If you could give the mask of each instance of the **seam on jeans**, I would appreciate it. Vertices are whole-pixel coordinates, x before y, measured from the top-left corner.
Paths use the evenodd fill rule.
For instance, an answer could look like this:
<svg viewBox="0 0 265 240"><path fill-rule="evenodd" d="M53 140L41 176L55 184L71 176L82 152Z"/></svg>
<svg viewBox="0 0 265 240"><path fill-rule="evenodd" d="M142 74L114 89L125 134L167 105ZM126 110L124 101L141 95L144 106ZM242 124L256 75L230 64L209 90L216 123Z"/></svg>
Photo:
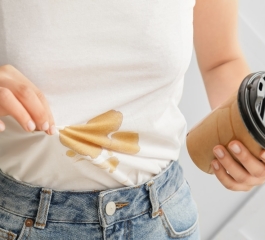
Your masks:
<svg viewBox="0 0 265 240"><path fill-rule="evenodd" d="M103 229L103 240L106 240L106 228L102 227Z"/></svg>
<svg viewBox="0 0 265 240"><path fill-rule="evenodd" d="M21 231L17 240L21 240L23 237L24 239L24 237L26 234L26 229L25 220Z"/></svg>
<svg viewBox="0 0 265 240"><path fill-rule="evenodd" d="M128 238L128 221L124 221L123 224L123 226L122 226L124 230L123 234L120 236L123 237L123 239L127 240Z"/></svg>
<svg viewBox="0 0 265 240"><path fill-rule="evenodd" d="M162 183L158 186L157 186L156 190L159 197L159 192L161 188L167 184L168 182L172 180L168 174L166 177L167 178L165 178L163 183ZM178 187L174 193L173 194L177 191L178 191L178 189L182 186L183 182L178 186ZM161 206L164 202L165 201L169 198L171 197L171 195L161 203ZM185 179L183 176L183 181ZM183 175L181 172L182 177Z"/></svg>
<svg viewBox="0 0 265 240"><path fill-rule="evenodd" d="M99 217L100 224L102 227L106 225L106 223L105 214L104 216L102 209L103 211L102 207L103 209L103 199L99 194L99 204L98 209L99 215L98 213ZM101 221L101 217L102 215L102 219Z"/></svg>
<svg viewBox="0 0 265 240"><path fill-rule="evenodd" d="M118 191L120 192L129 191L133 189L139 189L143 186L141 185L143 184L132 187L127 187L124 189L118 189L112 190L108 192L103 191L99 194L101 198L102 197L103 197L116 192Z"/></svg>
<svg viewBox="0 0 265 240"><path fill-rule="evenodd" d="M98 221L74 221L62 220L51 219L47 220L47 222L60 223L65 223L80 224L87 224L94 223L92 224L97 223L101 223Z"/></svg>
<svg viewBox="0 0 265 240"><path fill-rule="evenodd" d="M176 195L177 193L183 185L185 182L186 181L183 181L177 190L173 193L160 204L160 207L170 200L173 196L174 198L175 193Z"/></svg>
<svg viewBox="0 0 265 240"><path fill-rule="evenodd" d="M168 228L165 224L165 220L164 219L163 220L164 216L160 216L161 221L163 226L164 226L164 228L166 231L169 237L170 235L171 237L171 233Z"/></svg>
<svg viewBox="0 0 265 240"><path fill-rule="evenodd" d="M132 223L131 220L128 220L128 231L129 229L128 234L128 240L132 239L131 238L131 227Z"/></svg>
<svg viewBox="0 0 265 240"><path fill-rule="evenodd" d="M26 240L28 240L31 234L32 227L30 227L28 231L28 236L27 234Z"/></svg>
<svg viewBox="0 0 265 240"><path fill-rule="evenodd" d="M99 221L74 221L62 220L50 219L46 221L49 222L64 223L81 223L79 224L86 223L99 223ZM14 215L17 216L24 218L35 218L34 216L22 215L16 213L8 209L4 208L0 206L0 209L6 212Z"/></svg>
<svg viewBox="0 0 265 240"><path fill-rule="evenodd" d="M139 214L137 215L132 216L134 217L123 218L125 219L120 219L111 223L112 224L106 224L106 226L110 226L120 222L126 221L132 219L134 219L151 211L150 210L150 209L143 211Z"/></svg>
<svg viewBox="0 0 265 240"><path fill-rule="evenodd" d="M22 215L12 211L12 210L4 208L1 206L0 205L0 209L4 211L12 214L20 217L27 218L34 218L34 216L32 216Z"/></svg>
<svg viewBox="0 0 265 240"><path fill-rule="evenodd" d="M198 214L197 212L197 217L195 223L186 230L180 232L176 232L172 226L169 220L166 215L166 213L164 213L163 216L161 216L163 224L166 230L170 237L175 238L181 238L189 236L195 232L197 228L198 222Z"/></svg>

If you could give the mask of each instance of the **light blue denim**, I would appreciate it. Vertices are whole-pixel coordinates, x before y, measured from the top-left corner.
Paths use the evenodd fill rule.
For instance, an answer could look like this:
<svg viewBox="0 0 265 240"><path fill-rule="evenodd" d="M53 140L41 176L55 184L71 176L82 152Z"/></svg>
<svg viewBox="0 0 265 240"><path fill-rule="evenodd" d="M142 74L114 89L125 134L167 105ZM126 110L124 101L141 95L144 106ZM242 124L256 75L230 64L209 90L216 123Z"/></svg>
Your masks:
<svg viewBox="0 0 265 240"><path fill-rule="evenodd" d="M169 239L196 240L200 239L199 235L197 207L191 195L189 186L183 176L182 169L177 161L172 161L166 169L146 183L132 187L127 187L102 191L86 191L82 192L68 191L57 191L50 189L34 186L20 182L4 174L0 170L0 240L10 240L18 239L21 240L68 240L99 239L111 239L160 240ZM107 207L111 205L114 206L111 210Z"/></svg>

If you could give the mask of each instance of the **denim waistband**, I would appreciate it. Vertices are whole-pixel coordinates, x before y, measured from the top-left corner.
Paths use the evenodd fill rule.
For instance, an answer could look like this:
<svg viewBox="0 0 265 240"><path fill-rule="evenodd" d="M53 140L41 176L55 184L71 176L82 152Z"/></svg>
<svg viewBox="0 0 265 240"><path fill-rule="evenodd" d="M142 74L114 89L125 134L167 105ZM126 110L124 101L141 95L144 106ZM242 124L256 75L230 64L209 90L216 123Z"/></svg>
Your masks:
<svg viewBox="0 0 265 240"><path fill-rule="evenodd" d="M145 183L131 187L127 187L115 189L110 189L102 191L59 191L30 185L16 180L0 171L0 207L6 211L22 217L34 219L40 228L44 228L47 221L55 222L76 223L100 223L102 227L106 227L118 222L128 219L134 218L150 211L151 217L156 217L159 213L159 206L171 196L180 187L183 182L183 175L181 167L177 161L172 161L168 167Z"/></svg>

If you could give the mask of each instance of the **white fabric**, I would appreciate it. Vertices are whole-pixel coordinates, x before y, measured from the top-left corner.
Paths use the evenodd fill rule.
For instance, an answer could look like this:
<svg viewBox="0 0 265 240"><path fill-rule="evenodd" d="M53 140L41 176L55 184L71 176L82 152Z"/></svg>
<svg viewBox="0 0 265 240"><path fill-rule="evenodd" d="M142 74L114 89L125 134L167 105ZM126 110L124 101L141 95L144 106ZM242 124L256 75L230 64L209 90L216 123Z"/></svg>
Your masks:
<svg viewBox="0 0 265 240"><path fill-rule="evenodd" d="M1 118L6 123L6 130L0 134L0 166L1 170L17 179L31 184L64 190L105 189L138 184L146 181L166 167L170 161L178 159L180 148L184 140L186 131L186 122L178 108L182 92L184 75L191 59L193 34L193 12L194 0L136 0L132 1L118 0L75 0L40 0L32 1L0 0L0 65L9 64L13 65L35 84L46 96L54 116L57 130L55 135L49 136L42 132L26 133L11 116ZM67 145L63 138L69 130L82 143L85 138L89 146L93 146L100 152L96 154L79 143ZM99 120L103 118L106 124L111 118L116 128L101 139L97 138L103 129ZM100 141L108 145L101 148ZM80 125L73 131L72 125Z"/></svg>

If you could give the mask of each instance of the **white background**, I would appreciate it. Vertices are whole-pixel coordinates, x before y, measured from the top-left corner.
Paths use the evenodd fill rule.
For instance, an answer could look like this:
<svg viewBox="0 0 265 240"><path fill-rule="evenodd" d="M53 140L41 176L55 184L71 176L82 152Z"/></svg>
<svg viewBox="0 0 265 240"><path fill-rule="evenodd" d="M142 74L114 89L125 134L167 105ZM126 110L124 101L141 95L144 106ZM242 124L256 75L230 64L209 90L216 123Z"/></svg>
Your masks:
<svg viewBox="0 0 265 240"><path fill-rule="evenodd" d="M226 189L219 183L215 176L209 175L199 170L193 163L189 157L185 145L181 153L180 160L185 172L186 177L191 185L193 195L199 208L200 218L201 236L202 240L237 240L254 240L265 239L265 207L265 187L256 188L250 192L233 192ZM252 72L259 71L265 71L265 0L259 0L251 1L249 0L239 0L239 37L242 49L248 62ZM195 56L193 55L192 61L186 76L183 97L180 106L181 110L185 116L188 124L188 129L209 113L210 109L202 80L197 65Z"/></svg>

